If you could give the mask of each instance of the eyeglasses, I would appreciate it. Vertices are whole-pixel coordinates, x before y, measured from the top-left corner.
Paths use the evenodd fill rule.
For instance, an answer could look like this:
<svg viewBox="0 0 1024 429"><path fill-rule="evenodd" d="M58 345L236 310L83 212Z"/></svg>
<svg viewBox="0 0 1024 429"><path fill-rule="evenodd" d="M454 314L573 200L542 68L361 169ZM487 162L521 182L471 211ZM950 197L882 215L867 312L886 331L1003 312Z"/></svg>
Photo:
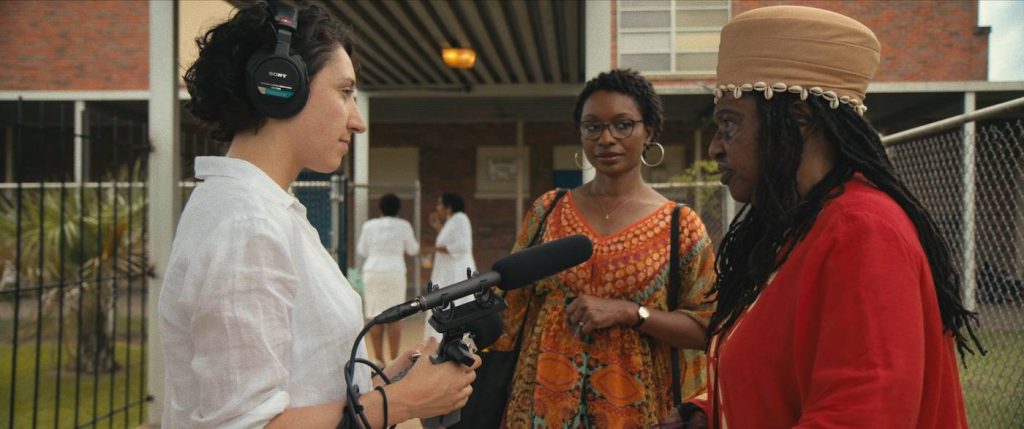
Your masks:
<svg viewBox="0 0 1024 429"><path fill-rule="evenodd" d="M613 137L619 139L624 139L630 137L634 129L636 124L642 121L630 120L626 119L624 120L618 120L611 123L591 122L582 122L579 128L582 138L590 140L595 140L600 138L606 127Z"/></svg>

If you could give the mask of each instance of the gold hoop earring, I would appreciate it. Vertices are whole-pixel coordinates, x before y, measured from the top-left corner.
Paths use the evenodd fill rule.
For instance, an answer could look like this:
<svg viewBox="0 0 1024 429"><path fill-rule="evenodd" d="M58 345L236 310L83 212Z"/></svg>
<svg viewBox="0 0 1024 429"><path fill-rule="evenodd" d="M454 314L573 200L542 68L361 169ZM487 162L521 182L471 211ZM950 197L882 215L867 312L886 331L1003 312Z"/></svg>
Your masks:
<svg viewBox="0 0 1024 429"><path fill-rule="evenodd" d="M665 155L665 148L658 142L653 142L646 146L641 154L641 161L645 166L650 167L655 167L659 165L664 161ZM657 146L661 151L661 155L657 162L652 163L647 160L645 156L647 149L653 146Z"/></svg>
<svg viewBox="0 0 1024 429"><path fill-rule="evenodd" d="M588 170L593 169L593 166L586 168L583 165L580 159L580 152L578 151L574 153L574 160L577 167L581 170Z"/></svg>

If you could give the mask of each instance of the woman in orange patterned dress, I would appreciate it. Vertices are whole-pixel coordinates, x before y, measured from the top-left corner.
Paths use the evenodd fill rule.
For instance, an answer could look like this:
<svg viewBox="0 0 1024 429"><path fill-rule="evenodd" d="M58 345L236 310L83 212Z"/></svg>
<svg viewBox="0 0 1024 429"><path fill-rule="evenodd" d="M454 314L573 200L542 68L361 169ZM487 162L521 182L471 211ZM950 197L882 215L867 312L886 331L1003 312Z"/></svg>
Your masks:
<svg viewBox="0 0 1024 429"><path fill-rule="evenodd" d="M573 118L581 133L583 152L596 171L595 179L573 190L555 202L556 191L547 192L534 203L526 218L513 252L523 249L541 226L543 242L575 234L585 234L594 243L594 255L589 261L524 289L508 292L504 336L492 347L496 350L512 350L522 325L523 336L506 412L505 425L512 428L547 427L647 428L670 420L673 413L670 347L678 347L683 399L701 392L705 388L703 347L707 322L715 307L704 294L714 282L714 250L697 214L684 206L679 217L679 270L678 310L667 311L671 216L675 205L642 181L641 164L651 164L650 147L663 149L656 141L662 125L662 105L651 84L636 72L615 69L588 82L578 98ZM539 219L554 202L544 226Z"/></svg>

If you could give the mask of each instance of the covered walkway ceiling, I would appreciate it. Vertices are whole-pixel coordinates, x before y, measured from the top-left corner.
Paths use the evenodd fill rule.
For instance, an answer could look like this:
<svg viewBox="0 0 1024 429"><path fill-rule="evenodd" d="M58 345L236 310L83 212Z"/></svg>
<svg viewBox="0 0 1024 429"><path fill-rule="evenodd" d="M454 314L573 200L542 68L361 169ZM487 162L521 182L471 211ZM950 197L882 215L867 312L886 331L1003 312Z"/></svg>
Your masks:
<svg viewBox="0 0 1024 429"><path fill-rule="evenodd" d="M440 94L434 97L373 97L373 120L378 123L459 123L505 122L520 120L531 122L551 122L571 124L576 92L568 93L557 93L541 96L492 97L488 96L469 97ZM672 95L661 96L666 120L690 123L711 114L712 100L710 95Z"/></svg>
<svg viewBox="0 0 1024 429"><path fill-rule="evenodd" d="M583 14L584 2L543 0L517 1L431 0L401 1L389 0L327 0L320 3L334 16L353 27L357 36L357 58L360 63L360 88L375 92L414 90L468 92L480 87L495 85L570 85L583 83ZM472 47L477 53L477 64L469 70L452 70L443 65L440 53L442 47ZM250 1L230 0L237 7L245 7Z"/></svg>

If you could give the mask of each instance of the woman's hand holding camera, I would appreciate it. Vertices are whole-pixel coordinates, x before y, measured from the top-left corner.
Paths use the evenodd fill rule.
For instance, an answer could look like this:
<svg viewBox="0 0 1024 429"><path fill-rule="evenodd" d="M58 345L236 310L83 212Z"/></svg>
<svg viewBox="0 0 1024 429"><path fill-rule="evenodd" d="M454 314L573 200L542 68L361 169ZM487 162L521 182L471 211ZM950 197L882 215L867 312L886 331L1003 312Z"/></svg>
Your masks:
<svg viewBox="0 0 1024 429"><path fill-rule="evenodd" d="M446 414L465 405L472 391L471 383L476 377L475 369L481 365L480 357L474 355L474 364L469 367L450 361L439 364L432 363L430 359L418 358L400 382L385 387L388 396L390 421L399 422L415 418L427 418ZM420 352L424 357L437 353L437 339L431 338ZM416 351L407 352L410 360ZM403 357L397 361L406 361Z"/></svg>

